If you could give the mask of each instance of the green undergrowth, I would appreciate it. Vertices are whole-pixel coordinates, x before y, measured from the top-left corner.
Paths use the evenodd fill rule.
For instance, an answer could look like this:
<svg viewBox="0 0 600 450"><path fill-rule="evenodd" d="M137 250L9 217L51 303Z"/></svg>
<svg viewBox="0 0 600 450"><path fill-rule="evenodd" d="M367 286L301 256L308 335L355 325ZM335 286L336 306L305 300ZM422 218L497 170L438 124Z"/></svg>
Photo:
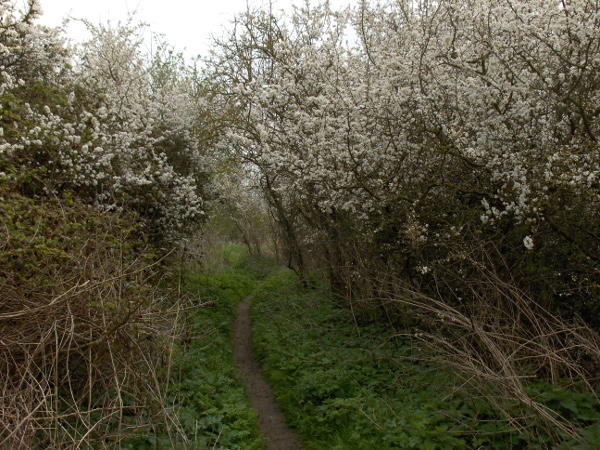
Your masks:
<svg viewBox="0 0 600 450"><path fill-rule="evenodd" d="M557 447L550 444L550 437L536 426L533 414L531 426L517 431L483 398L446 367L438 363L413 341L410 335L390 331L390 327L362 317L354 317L348 308L339 307L325 288L305 288L291 272L279 272L268 279L253 297L252 309L254 349L290 425L296 428L307 450L344 449L353 450L396 449L488 449L599 448L597 437L598 404L587 395L541 385L532 386L538 393L537 400L563 414L586 417L588 446L566 439ZM513 408L507 398L503 408Z"/></svg>
<svg viewBox="0 0 600 450"><path fill-rule="evenodd" d="M242 247L227 245L223 252L227 267L220 273L209 275L187 275L182 286L184 293L195 302L197 308L182 339L175 357L174 378L178 380L172 387L173 403L179 405L178 415L182 428L191 444L180 444L181 449L231 449L258 450L266 447L259 431L257 413L251 408L244 388L236 372L232 358L231 339L232 325L235 318L237 304L254 290L265 276L276 267L269 261L248 256ZM149 448L172 448L167 440L146 439L129 444L131 449Z"/></svg>
<svg viewBox="0 0 600 450"><path fill-rule="evenodd" d="M206 305L200 308L191 322L189 334L193 337L186 350L181 369L179 391L183 406L180 412L180 420L188 435L195 443L195 448L244 449L264 449L264 442L259 432L257 414L250 406L243 386L240 382L232 360L231 337L232 325L235 318L237 304L254 290L260 281L273 267L263 260L249 257L235 247L227 251L230 267L220 274L208 276L190 276L183 287L189 295Z"/></svg>

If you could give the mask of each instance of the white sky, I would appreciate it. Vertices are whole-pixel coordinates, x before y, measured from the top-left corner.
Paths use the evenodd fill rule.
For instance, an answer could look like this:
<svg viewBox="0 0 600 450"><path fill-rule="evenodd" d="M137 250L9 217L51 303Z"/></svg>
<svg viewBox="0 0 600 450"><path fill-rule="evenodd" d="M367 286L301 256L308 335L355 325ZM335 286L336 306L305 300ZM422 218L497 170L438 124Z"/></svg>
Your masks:
<svg viewBox="0 0 600 450"><path fill-rule="evenodd" d="M227 25L233 14L245 11L247 2L252 6L261 6L261 0L40 0L44 12L40 23L51 26L60 26L64 17L69 15L75 18L84 18L96 23L110 21L114 23L126 20L128 12L137 11L136 17L138 22L147 22L154 33L164 34L177 51L184 51L189 58L199 54L205 56L208 52L210 35L220 35L222 27ZM69 36L77 42L87 37L85 29L80 23L71 23L67 29ZM275 8L290 10L292 4L302 5L305 0L275 0ZM338 7L357 3L358 0L331 0L331 6ZM318 0L312 0L315 5Z"/></svg>

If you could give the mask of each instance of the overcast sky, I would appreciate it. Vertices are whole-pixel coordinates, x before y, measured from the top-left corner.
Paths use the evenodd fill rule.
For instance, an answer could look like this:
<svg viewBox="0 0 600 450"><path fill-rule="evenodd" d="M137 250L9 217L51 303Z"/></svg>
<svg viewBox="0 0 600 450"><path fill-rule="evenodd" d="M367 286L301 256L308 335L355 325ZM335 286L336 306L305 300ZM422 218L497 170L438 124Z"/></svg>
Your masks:
<svg viewBox="0 0 600 450"><path fill-rule="evenodd" d="M179 51L185 50L186 56L206 55L209 45L210 34L221 35L220 31L234 14L245 11L247 0L40 0L44 13L40 22L47 25L60 26L63 18L69 15L75 18L86 18L94 23L110 21L114 23L126 20L128 12L137 11L137 19L149 24L153 32L166 35L167 41ZM82 40L86 37L85 29L81 24L73 23L68 28L69 35L76 40ZM275 0L276 9L291 9L291 4L302 5L304 0ZM357 3L358 0L330 0L333 7ZM261 0L248 0L251 6L260 6Z"/></svg>

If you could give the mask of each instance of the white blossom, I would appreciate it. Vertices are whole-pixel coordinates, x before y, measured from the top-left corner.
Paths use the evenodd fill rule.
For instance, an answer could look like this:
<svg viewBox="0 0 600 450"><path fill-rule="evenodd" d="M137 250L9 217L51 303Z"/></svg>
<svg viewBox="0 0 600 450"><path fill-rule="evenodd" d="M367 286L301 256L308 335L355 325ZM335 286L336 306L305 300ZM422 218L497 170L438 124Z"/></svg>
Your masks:
<svg viewBox="0 0 600 450"><path fill-rule="evenodd" d="M523 240L523 244L527 250L532 250L534 247L534 242L532 237L528 235Z"/></svg>

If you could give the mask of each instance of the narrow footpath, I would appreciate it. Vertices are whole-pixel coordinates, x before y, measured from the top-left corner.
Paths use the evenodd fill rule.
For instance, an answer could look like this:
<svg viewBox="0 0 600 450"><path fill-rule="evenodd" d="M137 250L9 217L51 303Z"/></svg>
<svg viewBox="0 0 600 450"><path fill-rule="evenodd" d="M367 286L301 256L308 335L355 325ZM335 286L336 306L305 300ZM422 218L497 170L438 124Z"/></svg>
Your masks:
<svg viewBox="0 0 600 450"><path fill-rule="evenodd" d="M287 426L283 415L274 397L271 387L262 376L261 369L255 359L251 343L250 330L250 296L247 296L238 306L236 319L233 326L233 355L236 366L243 378L251 405L260 414L259 422L260 430L267 443L267 450L300 450L302 446L292 430Z"/></svg>

